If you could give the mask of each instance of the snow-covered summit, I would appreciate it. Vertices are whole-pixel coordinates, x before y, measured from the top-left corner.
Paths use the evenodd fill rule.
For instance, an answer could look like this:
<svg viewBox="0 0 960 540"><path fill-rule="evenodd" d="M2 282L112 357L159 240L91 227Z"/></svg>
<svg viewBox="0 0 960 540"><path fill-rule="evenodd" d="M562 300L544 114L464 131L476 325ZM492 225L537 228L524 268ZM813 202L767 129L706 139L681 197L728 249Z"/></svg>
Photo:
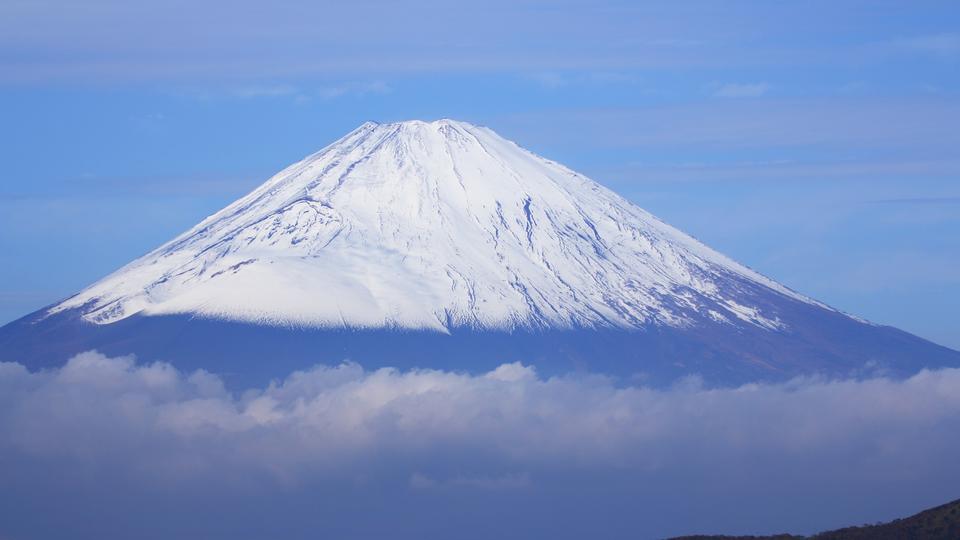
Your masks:
<svg viewBox="0 0 960 540"><path fill-rule="evenodd" d="M450 329L456 327L487 329L597 327L637 328L651 325L692 326L701 320L776 329L785 324L744 292L744 284L806 303L812 302L707 247L588 178L530 152L486 128L451 120L364 124L331 145L278 173L257 189L208 218L190 230L51 309L50 313L79 308L86 320L105 325L134 315L187 314L266 324L323 327Z"/></svg>

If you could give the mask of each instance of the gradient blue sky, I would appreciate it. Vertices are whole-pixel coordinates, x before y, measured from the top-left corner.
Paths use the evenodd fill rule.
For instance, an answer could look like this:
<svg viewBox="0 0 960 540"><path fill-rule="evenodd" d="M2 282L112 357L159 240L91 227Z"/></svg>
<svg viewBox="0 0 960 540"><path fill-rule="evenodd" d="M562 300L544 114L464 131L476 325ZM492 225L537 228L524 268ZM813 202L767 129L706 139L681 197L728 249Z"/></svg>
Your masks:
<svg viewBox="0 0 960 540"><path fill-rule="evenodd" d="M0 324L70 294L175 235L241 195L284 166L329 143L366 120L452 117L486 125L531 149L589 175L703 241L795 289L873 321L893 325L960 349L960 51L960 5L955 2L850 1L770 2L350 2L151 2L111 1L65 2L6 0L0 10Z"/></svg>

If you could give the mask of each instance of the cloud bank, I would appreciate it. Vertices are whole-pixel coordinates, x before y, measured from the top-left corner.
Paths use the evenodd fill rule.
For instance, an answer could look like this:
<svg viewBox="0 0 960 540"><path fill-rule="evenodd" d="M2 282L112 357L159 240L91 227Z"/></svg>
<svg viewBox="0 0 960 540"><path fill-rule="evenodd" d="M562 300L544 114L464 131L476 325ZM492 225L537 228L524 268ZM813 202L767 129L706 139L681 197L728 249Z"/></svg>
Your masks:
<svg viewBox="0 0 960 540"><path fill-rule="evenodd" d="M699 532L755 533L782 530L801 532L892 517L955 497L960 473L960 370L925 371L907 380L834 381L807 378L776 385L749 385L734 389L704 389L692 378L666 391L620 385L602 376L540 378L532 368L510 363L482 375L432 371L365 370L354 364L315 367L258 389L231 395L217 376L206 372L182 373L167 364L138 365L132 358L110 358L90 351L72 358L60 369L32 373L19 364L0 364L0 483L8 487L0 499L0 537L53 538L68 522L76 537L164 537L197 534L207 537L255 538L265 536L522 537L535 533L569 538L590 534L642 538Z"/></svg>

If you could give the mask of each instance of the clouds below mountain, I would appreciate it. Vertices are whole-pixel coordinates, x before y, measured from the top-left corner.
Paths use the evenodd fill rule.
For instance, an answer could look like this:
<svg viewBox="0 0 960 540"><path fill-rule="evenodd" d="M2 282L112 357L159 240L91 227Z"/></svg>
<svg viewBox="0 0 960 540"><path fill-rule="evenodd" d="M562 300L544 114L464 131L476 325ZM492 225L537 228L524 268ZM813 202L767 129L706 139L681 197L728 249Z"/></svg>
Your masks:
<svg viewBox="0 0 960 540"><path fill-rule="evenodd" d="M507 364L480 376L438 371L365 371L357 365L321 366L239 395L227 393L219 376L202 372L184 374L165 364L137 365L132 358L110 358L91 352L76 356L60 369L31 373L19 364L0 364L0 482L9 487L0 498L0 535L40 537L60 531L54 524L74 523L76 536L164 537L202 530L207 537L258 537L268 533L293 537L326 534L523 536L533 530L568 537L592 532L643 538L700 531L757 532L788 529L797 532L893 517L957 495L951 489L960 477L960 370L925 371L907 380L797 380L781 385L750 385L732 389L706 389L693 378L669 390L652 390L594 375L544 379L522 364Z"/></svg>

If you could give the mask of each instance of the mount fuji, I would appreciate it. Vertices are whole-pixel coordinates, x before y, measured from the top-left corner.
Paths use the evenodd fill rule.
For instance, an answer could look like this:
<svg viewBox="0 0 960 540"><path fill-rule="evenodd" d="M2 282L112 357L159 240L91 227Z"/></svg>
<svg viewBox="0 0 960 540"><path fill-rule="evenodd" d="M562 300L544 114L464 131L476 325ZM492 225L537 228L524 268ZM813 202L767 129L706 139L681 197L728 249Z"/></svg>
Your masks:
<svg viewBox="0 0 960 540"><path fill-rule="evenodd" d="M239 385L266 380L315 363L351 360L366 366L441 368L479 372L508 361L522 361L550 374L585 369L662 383L693 373L719 384L784 379L804 374L855 375L870 370L907 375L925 367L960 366L960 354L893 328L869 324L798 293L713 250L586 177L532 153L484 128L447 119L434 122L366 123L329 146L278 173L266 183L174 239L69 298L0 328L0 358L37 367L58 365L77 352L95 348L110 354L135 354L142 360L166 360L185 369L203 368L229 374Z"/></svg>

